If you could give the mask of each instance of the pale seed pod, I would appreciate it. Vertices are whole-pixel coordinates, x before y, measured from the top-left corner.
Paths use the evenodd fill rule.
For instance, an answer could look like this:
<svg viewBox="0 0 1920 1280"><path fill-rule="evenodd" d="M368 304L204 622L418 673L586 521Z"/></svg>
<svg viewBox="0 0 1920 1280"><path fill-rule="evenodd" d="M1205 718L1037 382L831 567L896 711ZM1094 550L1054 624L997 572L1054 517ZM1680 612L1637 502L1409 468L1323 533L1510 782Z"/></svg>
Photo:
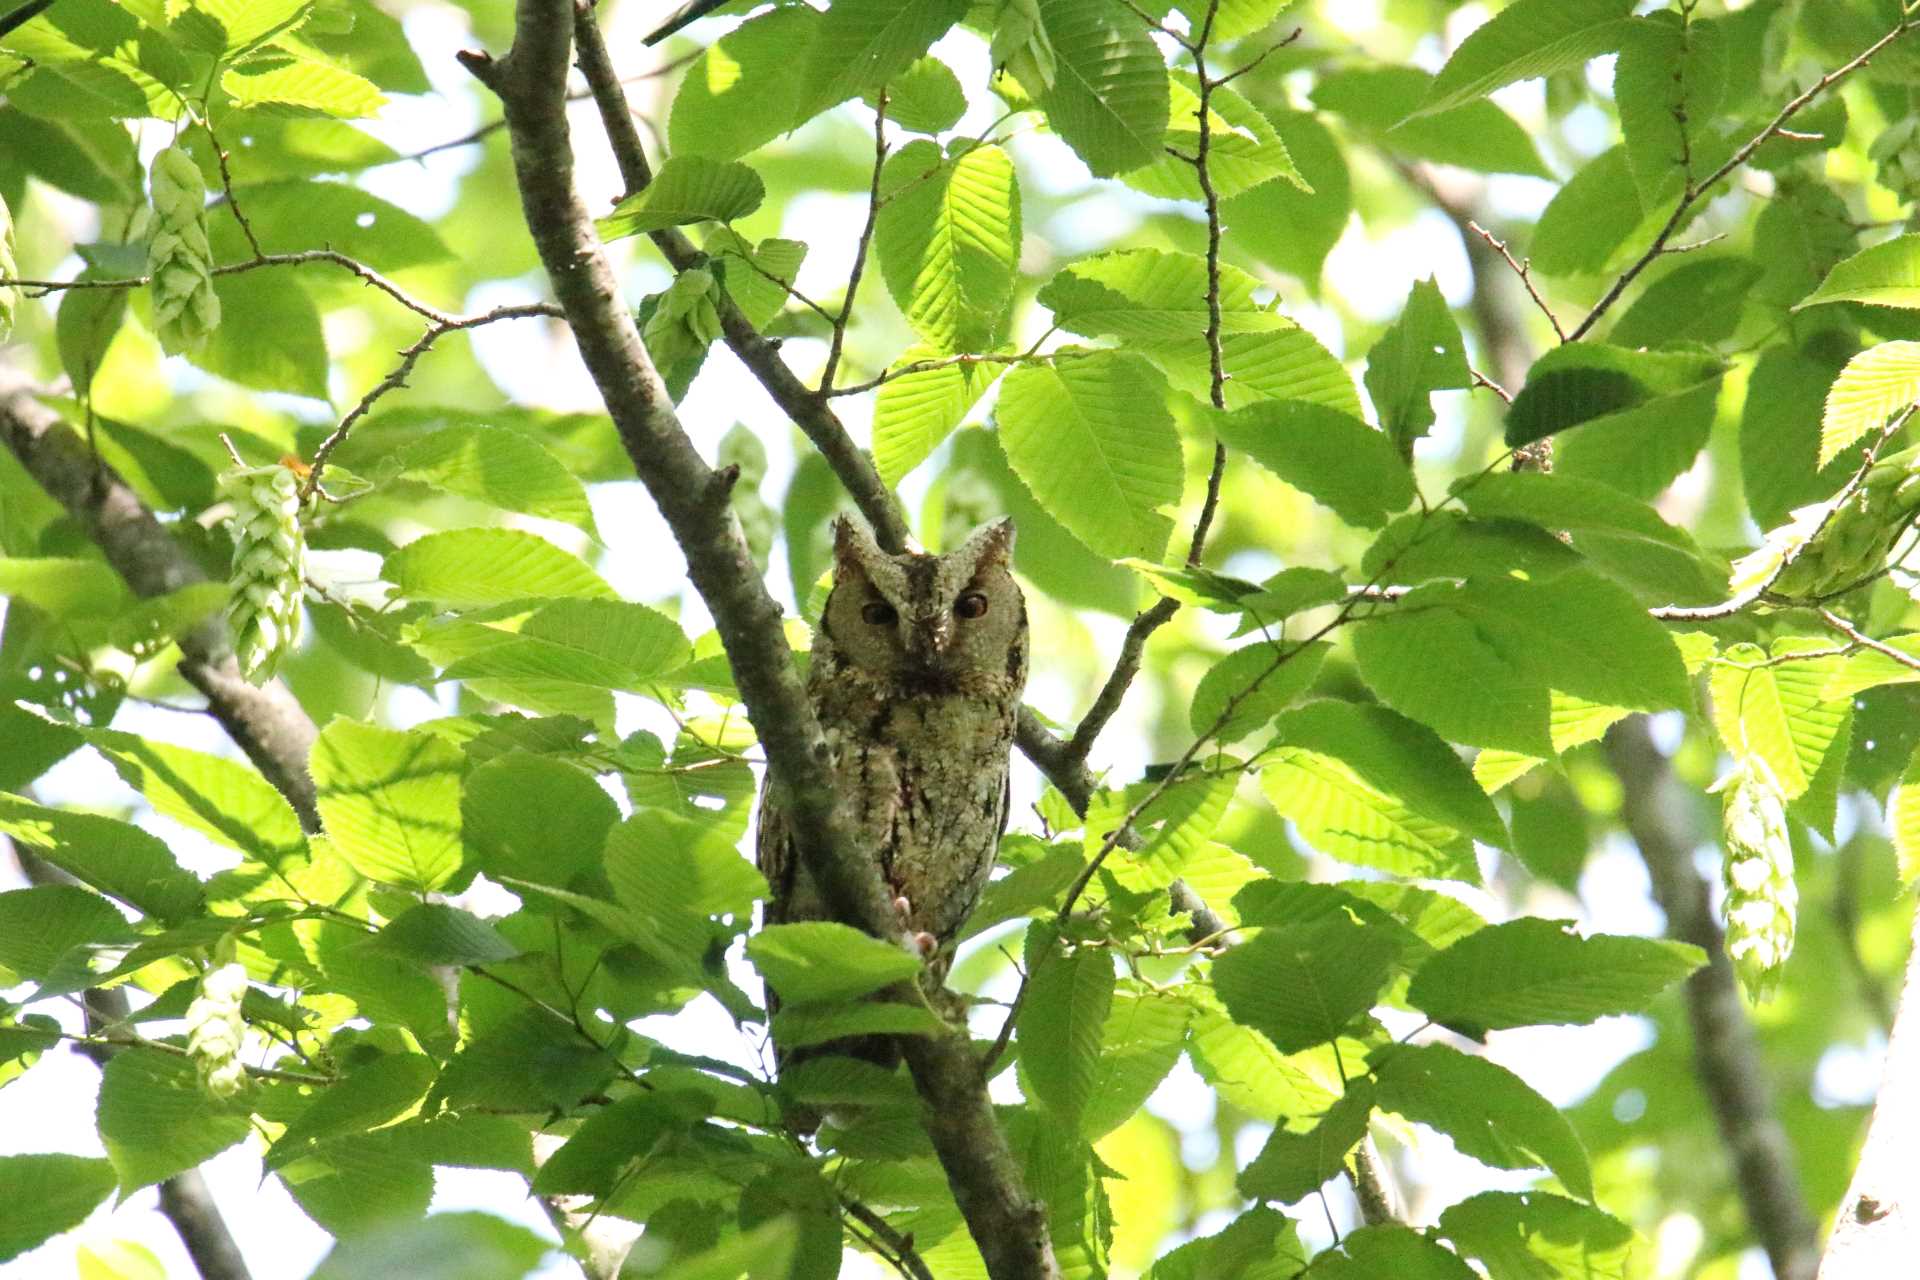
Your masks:
<svg viewBox="0 0 1920 1280"><path fill-rule="evenodd" d="M246 1031L240 1008L249 983L243 966L231 962L207 973L200 982L200 991L186 1012L189 1053L194 1061L203 1087L213 1097L231 1098L245 1086L246 1074L239 1056Z"/></svg>
<svg viewBox="0 0 1920 1280"><path fill-rule="evenodd" d="M1877 461L1850 494L1793 510L1788 523L1768 532L1760 548L1735 562L1730 586L1735 594L1762 583L1795 548L1800 549L1770 586L1776 595L1799 599L1817 598L1841 590L1876 573L1920 508L1920 450L1910 448Z"/></svg>
<svg viewBox="0 0 1920 1280"><path fill-rule="evenodd" d="M221 477L221 488L234 508L228 521L233 543L227 614L237 660L245 677L258 684L270 678L281 658L297 641L304 576L305 543L299 520L298 480L290 469L279 465L231 469Z"/></svg>
<svg viewBox="0 0 1920 1280"><path fill-rule="evenodd" d="M1765 763L1756 758L1748 761L1740 774L1726 787L1723 810L1726 952L1751 1000L1762 1001L1771 995L1794 943L1797 914L1797 889L1783 793Z"/></svg>
<svg viewBox="0 0 1920 1280"><path fill-rule="evenodd" d="M1912 119L1901 120L1882 131L1870 147L1869 157L1876 166L1876 180L1905 203L1912 203L1920 199L1920 123Z"/></svg>
<svg viewBox="0 0 1920 1280"><path fill-rule="evenodd" d="M148 260L155 329L163 349L171 355L199 350L219 323L220 311L212 280L212 251L208 240L205 209L206 189L197 166L178 145L157 154L150 169L150 187L154 220Z"/></svg>

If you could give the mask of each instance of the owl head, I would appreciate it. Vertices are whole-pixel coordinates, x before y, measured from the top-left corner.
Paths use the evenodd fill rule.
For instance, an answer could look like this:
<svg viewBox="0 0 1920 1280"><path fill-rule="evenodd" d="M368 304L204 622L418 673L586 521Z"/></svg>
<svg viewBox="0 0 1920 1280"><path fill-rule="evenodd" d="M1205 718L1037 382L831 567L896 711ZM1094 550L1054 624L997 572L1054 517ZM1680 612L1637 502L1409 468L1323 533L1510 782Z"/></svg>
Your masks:
<svg viewBox="0 0 1920 1280"><path fill-rule="evenodd" d="M1023 596L1009 569L1015 529L1010 519L985 524L954 550L941 555L914 553L891 555L881 550L865 527L844 515L835 524L835 569L833 586L822 616L822 627L840 661L912 691L939 692L988 683L1017 690L1024 684L1027 662L1027 623Z"/></svg>

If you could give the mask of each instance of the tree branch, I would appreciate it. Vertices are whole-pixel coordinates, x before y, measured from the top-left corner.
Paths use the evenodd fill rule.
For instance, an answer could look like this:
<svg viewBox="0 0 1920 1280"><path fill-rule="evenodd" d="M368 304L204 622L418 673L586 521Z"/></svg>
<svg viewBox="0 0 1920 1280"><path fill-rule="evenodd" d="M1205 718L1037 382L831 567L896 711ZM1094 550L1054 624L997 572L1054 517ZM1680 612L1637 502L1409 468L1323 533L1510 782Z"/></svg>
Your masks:
<svg viewBox="0 0 1920 1280"><path fill-rule="evenodd" d="M1685 992L1698 1077L1732 1161L1735 1183L1751 1228L1766 1251L1778 1280L1813 1280L1819 1237L1800 1182L1792 1148L1776 1113L1769 1077L1712 909L1708 887L1692 867L1692 851L1700 839L1666 760L1651 738L1643 716L1633 716L1615 726L1605 738L1606 754L1623 787L1621 819L1638 847L1650 875L1654 897L1667 917L1669 935L1703 948L1710 962L1686 981Z"/></svg>
<svg viewBox="0 0 1920 1280"><path fill-rule="evenodd" d="M906 549L911 535L892 493L881 480L869 456L857 446L824 397L799 379L778 354L778 344L762 335L723 291L717 306L725 342L821 454L872 529L881 548L896 554ZM651 180L651 170L601 33L588 6L576 5L573 27L579 48L579 65L588 82L612 146L628 195L643 189ZM652 241L676 272L691 268L702 255L681 231L671 228L649 234Z"/></svg>
<svg viewBox="0 0 1920 1280"><path fill-rule="evenodd" d="M786 802L799 855L841 917L879 937L897 937L901 925L872 862L862 856L837 805L828 748L791 659L778 606L767 593L712 468L699 455L678 419L573 184L573 157L565 114L565 84L575 15L568 0L517 0L513 47L498 60L474 51L460 54L461 63L502 100L526 223L581 351L637 471L687 559L689 576L713 616L742 696L767 756L770 779ZM986 1080L963 1029L947 1027L937 1034L903 1038L902 1047L924 1106L924 1122L958 1204L994 1280L1053 1280L1058 1276L1042 1206L1029 1197L986 1094Z"/></svg>
<svg viewBox="0 0 1920 1280"><path fill-rule="evenodd" d="M1913 1160L1914 1134L1920 1131L1920 917L1917 917L1897 1015L1891 1031L1880 1086L1861 1155L1818 1270L1819 1280L1878 1280L1911 1272L1920 1243L1920 1165Z"/></svg>

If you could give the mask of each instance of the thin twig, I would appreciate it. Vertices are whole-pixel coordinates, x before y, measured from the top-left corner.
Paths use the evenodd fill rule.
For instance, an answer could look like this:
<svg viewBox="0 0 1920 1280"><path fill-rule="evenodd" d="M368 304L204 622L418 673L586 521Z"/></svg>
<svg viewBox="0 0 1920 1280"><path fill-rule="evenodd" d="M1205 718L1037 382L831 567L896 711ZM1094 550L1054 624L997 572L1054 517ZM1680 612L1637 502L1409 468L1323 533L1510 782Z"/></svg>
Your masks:
<svg viewBox="0 0 1920 1280"><path fill-rule="evenodd" d="M309 471L299 490L301 502L309 501L319 489L323 473L334 451L344 442L354 425L366 415L378 400L390 392L404 386L418 360L442 337L449 333L467 330L508 319L557 316L559 310L551 304L514 304L502 306L474 316L454 318L430 325L419 340L400 352L400 362L390 373L364 395L316 449Z"/></svg>
<svg viewBox="0 0 1920 1280"><path fill-rule="evenodd" d="M1563 340L1578 342L1617 301L1633 281L1662 254L1669 239L1680 229L1696 202L1722 180L1746 163L1765 142L1781 133L1786 123L1823 93L1868 64L1872 58L1920 24L1920 17L1908 15L1880 38L1841 67L1820 77L1812 86L1786 103L1772 120L1699 183L1688 182L1675 208L1645 251L1613 283L1584 318Z"/></svg>
<svg viewBox="0 0 1920 1280"><path fill-rule="evenodd" d="M1855 645L1872 650L1909 669L1920 671L1920 657L1902 651L1882 641L1867 636L1846 619L1827 608L1822 608L1817 611L1821 619L1829 628L1851 640Z"/></svg>
<svg viewBox="0 0 1920 1280"><path fill-rule="evenodd" d="M1565 332L1556 316L1534 283L1530 271L1530 259L1516 259L1506 242L1500 239L1476 221L1468 221L1470 230L1484 240L1487 245L1501 256L1519 279L1541 314L1545 316L1559 340L1564 342L1569 340L1569 335Z"/></svg>
<svg viewBox="0 0 1920 1280"><path fill-rule="evenodd" d="M4 36L50 8L54 0L28 0L28 2L0 17L0 36Z"/></svg>
<svg viewBox="0 0 1920 1280"><path fill-rule="evenodd" d="M833 322L829 348L818 387L818 394L823 397L833 394L833 385L842 354L844 342L877 223L881 202L881 182L888 151L885 138L885 127L888 96L884 86L877 94L874 127L874 160L871 174L867 215L858 239L840 311Z"/></svg>
<svg viewBox="0 0 1920 1280"><path fill-rule="evenodd" d="M889 1260L904 1274L916 1280L934 1280L933 1274L915 1250L911 1236L900 1233L879 1214L858 1200L843 1197L841 1202L844 1211L883 1244L890 1253Z"/></svg>

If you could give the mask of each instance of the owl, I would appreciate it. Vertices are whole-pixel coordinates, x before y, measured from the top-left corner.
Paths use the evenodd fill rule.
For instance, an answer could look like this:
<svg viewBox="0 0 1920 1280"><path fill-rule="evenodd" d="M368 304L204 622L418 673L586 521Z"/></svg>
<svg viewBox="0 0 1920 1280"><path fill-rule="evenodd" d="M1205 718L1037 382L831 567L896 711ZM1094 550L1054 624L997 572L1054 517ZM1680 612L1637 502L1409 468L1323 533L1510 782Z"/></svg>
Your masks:
<svg viewBox="0 0 1920 1280"><path fill-rule="evenodd" d="M922 951L936 978L944 978L956 939L990 875L1007 816L1009 757L1028 666L1028 627L1023 594L1009 572L1015 527L1008 519L985 525L946 555L884 553L863 526L843 515L834 526L834 581L814 637L806 686L832 753L838 794L850 828L885 880L908 939ZM758 834L758 863L771 888L765 919L770 924L834 919L833 912L794 850L778 796L764 791ZM892 1064L888 1040L826 1044L807 1053L847 1053Z"/></svg>

